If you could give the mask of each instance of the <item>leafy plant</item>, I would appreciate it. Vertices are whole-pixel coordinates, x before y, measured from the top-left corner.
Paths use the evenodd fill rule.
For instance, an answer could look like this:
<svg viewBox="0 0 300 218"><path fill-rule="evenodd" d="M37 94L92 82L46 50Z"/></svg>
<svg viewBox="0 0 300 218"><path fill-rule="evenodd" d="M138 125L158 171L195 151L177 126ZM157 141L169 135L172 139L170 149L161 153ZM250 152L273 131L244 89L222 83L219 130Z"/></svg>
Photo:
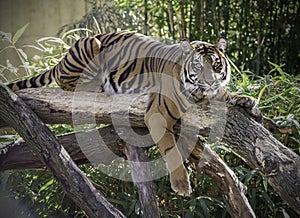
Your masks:
<svg viewBox="0 0 300 218"><path fill-rule="evenodd" d="M29 69L30 69L27 55L26 54L23 50L24 49L18 48L17 49L16 44L19 39L25 31L29 24L29 22L22 27L12 36L12 34L11 33L7 33L0 31L0 39L3 40L4 40L10 44L0 50L0 54L6 50L8 49L12 49L15 51L19 58L22 64L21 67L23 67L27 74L28 75L30 74ZM18 68L14 67L8 60L6 66L0 65L0 76L4 69L8 70L16 76L18 76L17 71L18 73ZM7 81L5 77L1 77Z"/></svg>

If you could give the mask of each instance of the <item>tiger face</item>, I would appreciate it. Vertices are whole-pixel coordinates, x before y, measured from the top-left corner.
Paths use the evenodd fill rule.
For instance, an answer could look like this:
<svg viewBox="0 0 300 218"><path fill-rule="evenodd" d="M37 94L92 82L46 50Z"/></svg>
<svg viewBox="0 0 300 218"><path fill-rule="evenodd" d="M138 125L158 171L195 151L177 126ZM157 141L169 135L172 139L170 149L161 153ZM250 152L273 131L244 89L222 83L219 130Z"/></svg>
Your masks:
<svg viewBox="0 0 300 218"><path fill-rule="evenodd" d="M224 54L226 46L226 41L222 38L217 45L212 45L212 44L200 41L195 41L190 43L186 41L182 42L181 46L185 55L185 60L182 68L181 77L184 87L195 100L199 100L205 97L212 98L217 95L218 91L228 83L230 79L230 66L228 61Z"/></svg>

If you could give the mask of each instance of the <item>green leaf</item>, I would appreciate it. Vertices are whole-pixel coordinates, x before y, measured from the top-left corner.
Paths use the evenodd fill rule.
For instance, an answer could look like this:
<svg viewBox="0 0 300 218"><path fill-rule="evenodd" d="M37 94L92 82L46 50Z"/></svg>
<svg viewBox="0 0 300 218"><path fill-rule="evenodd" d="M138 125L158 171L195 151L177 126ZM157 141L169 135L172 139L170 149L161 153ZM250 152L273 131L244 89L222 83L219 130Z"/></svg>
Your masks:
<svg viewBox="0 0 300 218"><path fill-rule="evenodd" d="M255 211L255 210L257 206L257 189L251 189L251 205L253 210Z"/></svg>
<svg viewBox="0 0 300 218"><path fill-rule="evenodd" d="M48 189L48 187L52 185L54 183L54 179L51 179L39 189L39 193L47 189Z"/></svg>
<svg viewBox="0 0 300 218"><path fill-rule="evenodd" d="M267 192L268 190L268 185L267 180L263 179L263 186L265 191Z"/></svg>
<svg viewBox="0 0 300 218"><path fill-rule="evenodd" d="M245 177L244 182L244 183L248 185L250 180L253 178L256 173L256 171L254 170L252 170L248 172Z"/></svg>
<svg viewBox="0 0 300 218"><path fill-rule="evenodd" d="M90 29L84 28L75 28L77 29L73 29L64 33L60 38L63 39L67 36L71 34L72 33L76 32L77 31L86 31L88 33L89 32L93 33L92 32Z"/></svg>
<svg viewBox="0 0 300 218"><path fill-rule="evenodd" d="M19 54L20 54L20 58L21 58L25 61L29 60L28 59L27 55L24 51L23 49L17 49Z"/></svg>
<svg viewBox="0 0 300 218"><path fill-rule="evenodd" d="M26 24L18 30L17 31L14 35L12 40L13 42L13 44L15 44L23 34L27 27L28 27L29 23Z"/></svg>
<svg viewBox="0 0 300 218"><path fill-rule="evenodd" d="M125 208L129 207L128 206L125 201L120 200L112 198L107 198L109 201L115 204L117 204L123 206Z"/></svg>
<svg viewBox="0 0 300 218"><path fill-rule="evenodd" d="M4 136L0 135L0 142L5 142L14 140L16 137L16 135L2 135Z"/></svg>
<svg viewBox="0 0 300 218"><path fill-rule="evenodd" d="M199 199L200 204L203 211L204 216L206 217L210 217L209 214L209 208L208 208L206 203L204 199Z"/></svg>
<svg viewBox="0 0 300 218"><path fill-rule="evenodd" d="M186 218L191 218L195 217L195 212L197 200L196 198L192 200L189 207L189 211L187 211L187 213L185 215Z"/></svg>
<svg viewBox="0 0 300 218"><path fill-rule="evenodd" d="M267 193L263 191L261 192L263 197L269 205L269 207L274 207L275 205L271 198L268 194L269 193Z"/></svg>
<svg viewBox="0 0 300 218"><path fill-rule="evenodd" d="M276 68L274 69L273 69L269 72L271 72L275 70L277 70L283 78L284 80L286 78L286 74L282 69L282 68L284 65L285 64L279 65L278 65L269 61L268 60L269 64L270 64Z"/></svg>

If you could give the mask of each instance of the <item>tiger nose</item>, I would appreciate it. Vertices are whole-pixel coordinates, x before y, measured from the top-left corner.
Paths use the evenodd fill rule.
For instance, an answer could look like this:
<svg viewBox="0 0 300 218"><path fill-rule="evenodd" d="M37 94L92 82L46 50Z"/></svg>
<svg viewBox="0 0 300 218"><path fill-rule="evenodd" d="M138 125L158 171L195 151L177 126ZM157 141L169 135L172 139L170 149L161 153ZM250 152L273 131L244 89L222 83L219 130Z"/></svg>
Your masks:
<svg viewBox="0 0 300 218"><path fill-rule="evenodd" d="M211 86L216 82L213 80L209 80L205 82L210 86Z"/></svg>

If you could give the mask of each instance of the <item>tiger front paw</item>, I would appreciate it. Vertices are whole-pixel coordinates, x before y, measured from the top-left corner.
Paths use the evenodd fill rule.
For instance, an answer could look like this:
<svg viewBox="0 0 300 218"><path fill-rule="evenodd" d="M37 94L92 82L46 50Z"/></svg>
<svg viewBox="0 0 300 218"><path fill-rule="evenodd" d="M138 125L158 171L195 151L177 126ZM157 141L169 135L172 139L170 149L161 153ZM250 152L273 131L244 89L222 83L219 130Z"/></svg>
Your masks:
<svg viewBox="0 0 300 218"><path fill-rule="evenodd" d="M178 195L185 196L190 196L190 195L192 191L190 184L189 178L187 173L183 165L181 166L172 172L171 171L170 177L171 187L175 193L176 192Z"/></svg>
<svg viewBox="0 0 300 218"><path fill-rule="evenodd" d="M254 118L258 123L261 123L263 119L263 115L261 111L260 111L258 107L258 103L259 103L257 99L251 98L251 105L249 104L247 108L246 106L246 110L250 116Z"/></svg>

